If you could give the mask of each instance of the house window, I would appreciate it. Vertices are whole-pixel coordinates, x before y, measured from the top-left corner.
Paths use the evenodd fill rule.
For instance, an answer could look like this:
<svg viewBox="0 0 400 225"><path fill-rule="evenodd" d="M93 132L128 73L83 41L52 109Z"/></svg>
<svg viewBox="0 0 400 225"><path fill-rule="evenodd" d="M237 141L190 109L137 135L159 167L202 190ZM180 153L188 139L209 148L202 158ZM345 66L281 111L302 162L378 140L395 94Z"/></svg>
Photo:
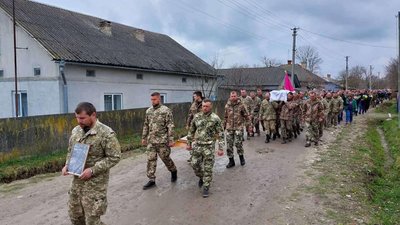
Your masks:
<svg viewBox="0 0 400 225"><path fill-rule="evenodd" d="M104 110L106 111L121 110L122 108L122 94L105 94L104 97Z"/></svg>
<svg viewBox="0 0 400 225"><path fill-rule="evenodd" d="M143 80L143 74L136 74L137 81L138 80Z"/></svg>
<svg viewBox="0 0 400 225"><path fill-rule="evenodd" d="M86 70L86 76L89 77L95 77L95 70Z"/></svg>
<svg viewBox="0 0 400 225"><path fill-rule="evenodd" d="M4 77L4 70L0 70L0 77Z"/></svg>
<svg viewBox="0 0 400 225"><path fill-rule="evenodd" d="M34 76L40 76L41 75L41 71L40 67L35 67L34 70Z"/></svg>
<svg viewBox="0 0 400 225"><path fill-rule="evenodd" d="M27 96L27 92L25 91L19 91L17 92L18 104L18 117L21 117L28 116L28 109ZM12 91L12 96L11 96L13 104L13 114L15 117L15 91Z"/></svg>
<svg viewBox="0 0 400 225"><path fill-rule="evenodd" d="M160 94L161 102L161 104L165 104L167 101L167 94Z"/></svg>
<svg viewBox="0 0 400 225"><path fill-rule="evenodd" d="M182 79L182 83L186 83L187 82L187 78L183 77Z"/></svg>

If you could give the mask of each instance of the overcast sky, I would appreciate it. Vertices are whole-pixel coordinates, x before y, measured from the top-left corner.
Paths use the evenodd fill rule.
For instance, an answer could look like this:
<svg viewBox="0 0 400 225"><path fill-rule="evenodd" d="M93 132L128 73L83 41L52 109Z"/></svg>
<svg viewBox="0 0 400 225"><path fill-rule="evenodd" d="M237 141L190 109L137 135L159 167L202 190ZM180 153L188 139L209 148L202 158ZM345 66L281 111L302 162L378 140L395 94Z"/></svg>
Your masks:
<svg viewBox="0 0 400 225"><path fill-rule="evenodd" d="M217 53L223 62L223 67L230 67L235 64L240 65L247 64L251 66L255 64L261 64L260 58L264 56L277 59L283 63L291 59L292 37L291 27L300 27L297 39L297 46L311 45L317 49L324 62L321 66L320 74L325 75L329 73L335 76L345 68L345 55L350 56L349 66L361 65L366 67L373 66L375 75L380 72L382 77L385 72L384 68L390 58L397 56L397 21L395 17L400 9L400 0L387 0L383 1L375 0L342 0L296 1L286 2L278 0L127 0L36 0L36 1L139 28L155 32L167 34L207 62L211 61Z"/></svg>

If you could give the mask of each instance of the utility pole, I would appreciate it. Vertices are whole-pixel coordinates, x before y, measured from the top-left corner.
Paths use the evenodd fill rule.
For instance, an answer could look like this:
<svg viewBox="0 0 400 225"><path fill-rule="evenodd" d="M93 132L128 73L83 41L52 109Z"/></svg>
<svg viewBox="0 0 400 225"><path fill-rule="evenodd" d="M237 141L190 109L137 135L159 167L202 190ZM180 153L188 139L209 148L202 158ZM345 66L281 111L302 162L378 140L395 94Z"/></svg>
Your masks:
<svg viewBox="0 0 400 225"><path fill-rule="evenodd" d="M348 88L348 75L349 77L348 70L348 60L350 56L345 56L346 60L346 70L345 85L345 89L347 92Z"/></svg>
<svg viewBox="0 0 400 225"><path fill-rule="evenodd" d="M369 90L372 90L372 69L373 69L371 64L370 66L369 81Z"/></svg>
<svg viewBox="0 0 400 225"><path fill-rule="evenodd" d="M291 75L291 82L294 88L295 88L294 79L294 74L295 62L296 46L296 42L297 30L300 29L295 27L291 30L293 30L293 35L292 33L293 39L292 58Z"/></svg>
<svg viewBox="0 0 400 225"><path fill-rule="evenodd" d="M12 8L13 18L13 36L14 54L14 64L15 82L15 117L18 118L19 108L18 88L17 75L17 57L16 34L16 28L15 9L15 0L13 0Z"/></svg>
<svg viewBox="0 0 400 225"><path fill-rule="evenodd" d="M398 90L397 103L398 111L397 109L398 115L398 127L400 130L400 11L398 11L397 20L398 18L398 43L398 63L397 67L398 71L397 70L398 80Z"/></svg>

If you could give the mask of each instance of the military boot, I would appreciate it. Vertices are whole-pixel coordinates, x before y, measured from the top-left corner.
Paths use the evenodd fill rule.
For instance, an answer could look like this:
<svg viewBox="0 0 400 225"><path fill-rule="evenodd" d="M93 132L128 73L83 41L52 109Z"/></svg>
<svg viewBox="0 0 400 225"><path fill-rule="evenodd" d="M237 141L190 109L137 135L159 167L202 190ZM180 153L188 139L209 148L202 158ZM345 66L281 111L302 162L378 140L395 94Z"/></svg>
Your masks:
<svg viewBox="0 0 400 225"><path fill-rule="evenodd" d="M305 145L305 147L310 147L311 146L311 142L309 141L307 141Z"/></svg>
<svg viewBox="0 0 400 225"><path fill-rule="evenodd" d="M319 144L318 141L315 141L314 144L316 146L320 145Z"/></svg>
<svg viewBox="0 0 400 225"><path fill-rule="evenodd" d="M154 182L156 181L150 180L143 186L143 190L146 190L151 188L155 186L156 183Z"/></svg>
<svg viewBox="0 0 400 225"><path fill-rule="evenodd" d="M203 185L203 180L204 179L200 178L198 184L199 187L202 187Z"/></svg>
<svg viewBox="0 0 400 225"><path fill-rule="evenodd" d="M171 174L171 182L176 182L177 178L177 171L172 171Z"/></svg>
<svg viewBox="0 0 400 225"><path fill-rule="evenodd" d="M203 198L207 198L209 195L209 187L203 187L203 191L202 194Z"/></svg>
<svg viewBox="0 0 400 225"><path fill-rule="evenodd" d="M265 143L269 143L270 141L270 135L267 134L266 137Z"/></svg>
<svg viewBox="0 0 400 225"><path fill-rule="evenodd" d="M287 142L286 138L283 137L282 140L281 144L286 144Z"/></svg>
<svg viewBox="0 0 400 225"><path fill-rule="evenodd" d="M239 157L240 159L240 163L242 166L245 165L245 160L243 155L241 155Z"/></svg>
<svg viewBox="0 0 400 225"><path fill-rule="evenodd" d="M277 136L275 132L272 137L272 140L276 140L276 136Z"/></svg>
<svg viewBox="0 0 400 225"><path fill-rule="evenodd" d="M229 158L229 162L227 166L226 167L226 168L230 168L235 166L235 162L233 157L231 158Z"/></svg>
<svg viewBox="0 0 400 225"><path fill-rule="evenodd" d="M295 130L294 134L294 138L297 139L297 132Z"/></svg>

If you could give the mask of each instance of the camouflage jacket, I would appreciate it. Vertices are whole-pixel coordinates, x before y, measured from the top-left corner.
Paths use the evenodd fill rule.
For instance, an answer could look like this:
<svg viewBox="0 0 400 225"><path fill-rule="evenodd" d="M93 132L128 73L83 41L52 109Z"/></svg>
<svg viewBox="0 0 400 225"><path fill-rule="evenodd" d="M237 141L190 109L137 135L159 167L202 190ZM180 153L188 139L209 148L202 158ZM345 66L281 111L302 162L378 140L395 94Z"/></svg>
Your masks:
<svg viewBox="0 0 400 225"><path fill-rule="evenodd" d="M190 127L187 138L189 147L194 142L197 144L215 144L218 139L219 149L223 149L225 144L224 137L224 132L220 118L216 114L211 112L207 114L201 112L195 115Z"/></svg>
<svg viewBox="0 0 400 225"><path fill-rule="evenodd" d="M293 109L298 105L293 101L286 101L282 106L280 114L280 119L283 120L292 120L293 118Z"/></svg>
<svg viewBox="0 0 400 225"><path fill-rule="evenodd" d="M148 144L165 144L169 142L173 142L174 138L174 125L172 111L166 106L160 104L154 108L153 106L147 109L146 112L142 135L142 140L147 140Z"/></svg>
<svg viewBox="0 0 400 225"><path fill-rule="evenodd" d="M341 98L337 97L339 98L332 98L332 100L330 102L330 112L335 113L339 113L341 109L341 105L344 105L341 102Z"/></svg>
<svg viewBox="0 0 400 225"><path fill-rule="evenodd" d="M250 96L246 96L245 98L241 96L239 97L241 98L239 98L242 103L243 103L247 110L250 115L254 114L253 113L254 108L253 108L254 106L252 98Z"/></svg>
<svg viewBox="0 0 400 225"><path fill-rule="evenodd" d="M198 102L194 101L191 105L190 110L189 108L189 113L186 125L188 126L186 127L189 127L195 115L196 114L200 112L202 107L202 102Z"/></svg>
<svg viewBox="0 0 400 225"><path fill-rule="evenodd" d="M97 120L95 124L89 131L85 133L83 129L79 126L77 126L72 130L72 134L69 140L68 152L66 162L67 165L71 156L71 152L74 147L75 143L80 143L90 145L90 146L85 166L85 168L91 168L93 173L94 178L97 177L96 179L104 179L103 182L108 181L109 169L115 165L120 161L121 156L121 152L120 145L117 139L114 131L109 127L103 124Z"/></svg>
<svg viewBox="0 0 400 225"><path fill-rule="evenodd" d="M330 110L329 103L327 99L325 98L323 98L320 100L323 105L324 109L324 115L327 116L329 114Z"/></svg>
<svg viewBox="0 0 400 225"><path fill-rule="evenodd" d="M324 118L324 107L320 100L314 100L316 101L308 100L306 104L306 111L304 117L306 122L319 122L319 120L323 120Z"/></svg>
<svg viewBox="0 0 400 225"><path fill-rule="evenodd" d="M227 130L242 130L245 126L245 122L250 122L249 115L249 113L247 109L243 103L239 100L238 99L236 103L234 103L229 100L225 106L224 121L224 128Z"/></svg>
<svg viewBox="0 0 400 225"><path fill-rule="evenodd" d="M294 118L300 118L302 115L302 110L300 104L300 100L295 100L294 102L293 100L294 107L293 105L292 113Z"/></svg>
<svg viewBox="0 0 400 225"><path fill-rule="evenodd" d="M262 101L259 97L256 96L253 100L252 98L252 103L253 115L258 116L260 109Z"/></svg>
<svg viewBox="0 0 400 225"><path fill-rule="evenodd" d="M262 102L260 109L259 116L260 120L266 120L264 121L272 120L276 120L276 110L278 107L278 103L276 102L271 102L265 99Z"/></svg>

